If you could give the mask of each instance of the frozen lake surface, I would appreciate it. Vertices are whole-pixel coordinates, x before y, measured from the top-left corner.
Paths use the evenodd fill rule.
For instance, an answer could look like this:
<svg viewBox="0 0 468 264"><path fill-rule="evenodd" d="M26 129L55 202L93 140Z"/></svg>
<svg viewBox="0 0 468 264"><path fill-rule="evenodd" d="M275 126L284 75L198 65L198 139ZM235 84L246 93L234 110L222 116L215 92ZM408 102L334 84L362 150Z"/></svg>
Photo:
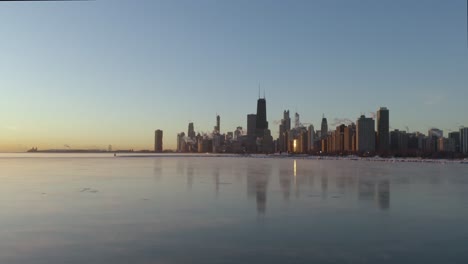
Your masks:
<svg viewBox="0 0 468 264"><path fill-rule="evenodd" d="M204 157L171 155L138 157L114 157L108 154L36 154L0 154L0 263L208 263L468 263L468 164L453 163L377 162L348 160L328 160L281 158Z"/></svg>

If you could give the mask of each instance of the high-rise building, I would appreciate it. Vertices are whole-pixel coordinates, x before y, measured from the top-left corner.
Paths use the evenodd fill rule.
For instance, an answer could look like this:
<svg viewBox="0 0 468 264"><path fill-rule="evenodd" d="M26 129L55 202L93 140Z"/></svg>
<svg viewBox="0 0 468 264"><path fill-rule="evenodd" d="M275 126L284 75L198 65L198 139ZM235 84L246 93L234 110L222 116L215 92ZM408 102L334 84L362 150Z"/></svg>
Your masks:
<svg viewBox="0 0 468 264"><path fill-rule="evenodd" d="M220 132L220 117L218 114L216 117L216 129L215 129L219 134Z"/></svg>
<svg viewBox="0 0 468 264"><path fill-rule="evenodd" d="M308 146L307 151L310 152L314 151L315 133L314 127L313 125L309 125L307 132L308 134Z"/></svg>
<svg viewBox="0 0 468 264"><path fill-rule="evenodd" d="M439 129L435 128L432 128L428 130L428 136L429 138L433 138L434 137L438 139L439 138L443 137L443 131Z"/></svg>
<svg viewBox="0 0 468 264"><path fill-rule="evenodd" d="M186 133L182 132L178 134L177 135L177 151L180 152L186 152L186 147L185 134Z"/></svg>
<svg viewBox="0 0 468 264"><path fill-rule="evenodd" d="M460 129L460 152L465 153L463 154L468 154L468 127L465 127Z"/></svg>
<svg viewBox="0 0 468 264"><path fill-rule="evenodd" d="M212 142L212 151L213 153L217 153L221 152L221 148L224 142L223 138L224 139L223 135L222 135L218 133L218 134L213 135Z"/></svg>
<svg viewBox="0 0 468 264"><path fill-rule="evenodd" d="M357 120L356 131L356 151L361 153L368 152L375 152L375 121L371 118L367 118L363 115Z"/></svg>
<svg viewBox="0 0 468 264"><path fill-rule="evenodd" d="M256 125L256 133L257 137L263 137L264 134L266 129L268 129L267 115L266 110L266 102L265 98L259 98L257 102L257 106Z"/></svg>
<svg viewBox="0 0 468 264"><path fill-rule="evenodd" d="M193 122L190 122L188 126L188 134L187 134L189 138L194 139L196 135L194 130L194 126Z"/></svg>
<svg viewBox="0 0 468 264"><path fill-rule="evenodd" d="M268 128L264 130L264 134L261 138L261 148L260 148L262 153L273 153L274 151L274 146L273 137L271 136L271 132Z"/></svg>
<svg viewBox="0 0 468 264"><path fill-rule="evenodd" d="M423 151L425 148L425 141L424 143L425 137L426 136L419 132L414 132L409 134L408 135L408 150L415 152Z"/></svg>
<svg viewBox="0 0 468 264"><path fill-rule="evenodd" d="M295 127L296 129L300 127L301 125L300 120L300 116L296 111L295 116Z"/></svg>
<svg viewBox="0 0 468 264"><path fill-rule="evenodd" d="M256 135L256 114L250 114L248 115L247 116L247 135L248 137L252 137Z"/></svg>
<svg viewBox="0 0 468 264"><path fill-rule="evenodd" d="M439 138L443 138L443 131L439 129L435 128L432 128L428 130L428 137L426 141L426 151L433 152L435 152L440 151L439 142Z"/></svg>
<svg viewBox="0 0 468 264"><path fill-rule="evenodd" d="M455 140L450 138L444 138L442 137L438 139L438 151L441 152L455 152Z"/></svg>
<svg viewBox="0 0 468 264"><path fill-rule="evenodd" d="M345 130L346 126L343 124L337 127L334 135L334 144L333 142L334 149L333 151L338 153L342 153L345 149L345 144L344 140L345 136Z"/></svg>
<svg viewBox="0 0 468 264"><path fill-rule="evenodd" d="M328 127L327 120L323 114L323 116L321 124L321 136L322 138L326 138L328 134Z"/></svg>
<svg viewBox="0 0 468 264"><path fill-rule="evenodd" d="M460 132L458 131L454 132L450 132L448 135L448 138L452 140L453 140L454 144L454 151L456 152L460 152Z"/></svg>
<svg viewBox="0 0 468 264"><path fill-rule="evenodd" d="M304 128L302 128L299 133L301 134L299 134L301 145L301 153L308 153L309 144L308 135L308 131Z"/></svg>
<svg viewBox="0 0 468 264"><path fill-rule="evenodd" d="M284 129L287 131L291 129L291 121L290 119L289 110L284 110L283 114L283 118L282 122L284 125Z"/></svg>
<svg viewBox="0 0 468 264"><path fill-rule="evenodd" d="M377 112L377 150L382 153L388 151L389 149L390 140L389 129L389 110L385 107L381 107Z"/></svg>
<svg viewBox="0 0 468 264"><path fill-rule="evenodd" d="M390 132L390 149L394 152L400 153L401 154L405 154L408 150L409 143L408 142L409 138L406 132L407 131L401 131L397 129L396 129Z"/></svg>
<svg viewBox="0 0 468 264"><path fill-rule="evenodd" d="M344 128L344 151L347 152L355 152L356 150L356 141L355 143L356 137L356 125L353 123Z"/></svg>
<svg viewBox="0 0 468 264"><path fill-rule="evenodd" d="M158 130L155 131L155 136L154 151L159 153L163 151L163 131L158 129Z"/></svg>
<svg viewBox="0 0 468 264"><path fill-rule="evenodd" d="M289 114L289 110L284 110L283 114L283 118L279 127L279 136L278 140L279 150L283 152L285 152L288 150L288 146L287 133L290 129L291 122Z"/></svg>
<svg viewBox="0 0 468 264"><path fill-rule="evenodd" d="M234 132L234 138L235 140L239 140L243 133L243 128L239 126L238 126Z"/></svg>

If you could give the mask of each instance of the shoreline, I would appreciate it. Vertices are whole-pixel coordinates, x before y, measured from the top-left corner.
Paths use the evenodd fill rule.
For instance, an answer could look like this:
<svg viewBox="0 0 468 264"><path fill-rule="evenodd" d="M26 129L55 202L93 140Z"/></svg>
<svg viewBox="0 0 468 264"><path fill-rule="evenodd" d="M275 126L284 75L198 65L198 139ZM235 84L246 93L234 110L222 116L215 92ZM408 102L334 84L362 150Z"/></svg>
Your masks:
<svg viewBox="0 0 468 264"><path fill-rule="evenodd" d="M304 160L323 160L327 161L334 160L361 161L395 163L427 163L444 164L448 163L453 164L468 164L468 159L435 159L416 157L397 157L361 157L352 155L348 156L318 156L303 154L280 154L242 154L220 153L158 153L136 152L117 152L115 156L113 152L8 152L0 153L0 158L246 158L269 159L281 159Z"/></svg>

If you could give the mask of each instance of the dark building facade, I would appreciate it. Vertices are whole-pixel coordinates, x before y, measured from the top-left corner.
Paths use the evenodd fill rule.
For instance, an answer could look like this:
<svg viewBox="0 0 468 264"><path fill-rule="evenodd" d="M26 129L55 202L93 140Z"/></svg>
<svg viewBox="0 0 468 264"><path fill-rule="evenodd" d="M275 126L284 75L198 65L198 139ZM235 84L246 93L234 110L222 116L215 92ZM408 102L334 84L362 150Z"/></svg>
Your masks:
<svg viewBox="0 0 468 264"><path fill-rule="evenodd" d="M154 151L159 153L163 151L163 131L158 129L158 130L155 131L155 138Z"/></svg>
<svg viewBox="0 0 468 264"><path fill-rule="evenodd" d="M381 107L377 112L377 151L381 153L389 151L390 143L389 121L389 111L386 107Z"/></svg>
<svg viewBox="0 0 468 264"><path fill-rule="evenodd" d="M394 153L405 154L408 152L409 141L409 137L405 131L401 131L396 129L390 132L390 148Z"/></svg>
<svg viewBox="0 0 468 264"><path fill-rule="evenodd" d="M464 154L468 154L468 127L463 127L465 128L460 128L460 152Z"/></svg>
<svg viewBox="0 0 468 264"><path fill-rule="evenodd" d="M194 139L196 135L195 136L194 125L191 121L188 126L188 134L187 134L189 138Z"/></svg>
<svg viewBox="0 0 468 264"><path fill-rule="evenodd" d="M221 116L217 115L216 120L216 125L215 129L219 134L220 132L220 117Z"/></svg>
<svg viewBox="0 0 468 264"><path fill-rule="evenodd" d="M256 135L256 121L257 117L256 114L250 114L248 115L247 116L247 135L248 137L252 137Z"/></svg>
<svg viewBox="0 0 468 264"><path fill-rule="evenodd" d="M356 150L356 125L353 123L344 128L344 151L347 152L355 152Z"/></svg>
<svg viewBox="0 0 468 264"><path fill-rule="evenodd" d="M375 122L372 118L367 118L363 115L356 121L356 151L361 153L368 152L374 152L375 150Z"/></svg>
<svg viewBox="0 0 468 264"><path fill-rule="evenodd" d="M455 152L460 152L460 132L456 131L458 132L450 132L448 135L449 139L450 139L454 141L454 143Z"/></svg>
<svg viewBox="0 0 468 264"><path fill-rule="evenodd" d="M279 150L280 151L286 152L288 149L288 144L287 133L291 128L291 120L289 114L289 110L284 110L283 114L283 118L279 127L279 136L278 140Z"/></svg>
<svg viewBox="0 0 468 264"><path fill-rule="evenodd" d="M323 116L321 124L321 138L326 138L328 134L328 128L327 119Z"/></svg>
<svg viewBox="0 0 468 264"><path fill-rule="evenodd" d="M257 102L257 106L256 125L256 133L257 137L263 137L264 134L266 129L268 129L267 115L266 110L266 102L265 98L259 98Z"/></svg>

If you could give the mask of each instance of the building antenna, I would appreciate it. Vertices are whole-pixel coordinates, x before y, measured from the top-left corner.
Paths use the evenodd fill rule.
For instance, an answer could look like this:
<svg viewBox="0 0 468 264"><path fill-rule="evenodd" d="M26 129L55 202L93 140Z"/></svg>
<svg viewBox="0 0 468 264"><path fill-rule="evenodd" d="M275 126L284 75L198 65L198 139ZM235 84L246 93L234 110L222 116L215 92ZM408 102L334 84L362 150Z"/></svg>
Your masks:
<svg viewBox="0 0 468 264"><path fill-rule="evenodd" d="M260 100L260 82L258 85L258 97Z"/></svg>
<svg viewBox="0 0 468 264"><path fill-rule="evenodd" d="M264 99L266 99L265 91L266 89L264 87Z"/></svg>

